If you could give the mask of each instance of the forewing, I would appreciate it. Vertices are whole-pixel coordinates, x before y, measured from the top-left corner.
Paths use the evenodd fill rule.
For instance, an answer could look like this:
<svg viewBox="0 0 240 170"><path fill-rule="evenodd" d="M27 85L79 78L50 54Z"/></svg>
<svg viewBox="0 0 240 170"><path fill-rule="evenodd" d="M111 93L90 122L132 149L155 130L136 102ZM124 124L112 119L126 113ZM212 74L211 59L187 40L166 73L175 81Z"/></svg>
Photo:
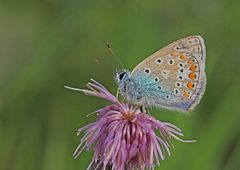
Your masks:
<svg viewBox="0 0 240 170"><path fill-rule="evenodd" d="M192 110L199 102L203 93L204 93L206 84L205 65L206 55L206 51L204 41L202 37L198 35L189 36L176 41L161 49L145 59L135 67L131 74L134 75L140 74L144 74L156 80L156 83L160 84L162 88L161 90L166 93L167 98L164 99L160 98L154 102L155 104L160 106L174 109L178 109L183 111Z"/></svg>

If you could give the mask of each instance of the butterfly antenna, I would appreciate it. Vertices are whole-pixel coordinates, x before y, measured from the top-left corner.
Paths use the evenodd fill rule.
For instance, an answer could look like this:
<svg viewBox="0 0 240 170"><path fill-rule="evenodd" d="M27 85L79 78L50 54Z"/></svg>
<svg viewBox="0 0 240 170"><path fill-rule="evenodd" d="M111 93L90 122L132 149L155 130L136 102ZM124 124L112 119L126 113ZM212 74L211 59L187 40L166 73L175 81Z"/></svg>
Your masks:
<svg viewBox="0 0 240 170"><path fill-rule="evenodd" d="M114 52L111 47L109 43L107 41L107 45L106 43L108 49L110 52L119 63L120 64L123 69L124 67L120 59L119 58Z"/></svg>

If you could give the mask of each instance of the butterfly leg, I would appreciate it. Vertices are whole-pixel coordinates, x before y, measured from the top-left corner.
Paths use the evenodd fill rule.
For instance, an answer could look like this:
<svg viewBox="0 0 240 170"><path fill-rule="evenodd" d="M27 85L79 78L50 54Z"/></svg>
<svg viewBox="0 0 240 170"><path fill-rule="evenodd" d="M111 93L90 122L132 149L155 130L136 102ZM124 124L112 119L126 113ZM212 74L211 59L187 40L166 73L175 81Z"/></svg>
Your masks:
<svg viewBox="0 0 240 170"><path fill-rule="evenodd" d="M140 108L141 112L148 114L150 114L150 113L147 106L145 105L141 105Z"/></svg>
<svg viewBox="0 0 240 170"><path fill-rule="evenodd" d="M145 106L146 114L150 114L149 110L147 106Z"/></svg>
<svg viewBox="0 0 240 170"><path fill-rule="evenodd" d="M120 88L118 88L116 94L116 98L118 98L120 90Z"/></svg>

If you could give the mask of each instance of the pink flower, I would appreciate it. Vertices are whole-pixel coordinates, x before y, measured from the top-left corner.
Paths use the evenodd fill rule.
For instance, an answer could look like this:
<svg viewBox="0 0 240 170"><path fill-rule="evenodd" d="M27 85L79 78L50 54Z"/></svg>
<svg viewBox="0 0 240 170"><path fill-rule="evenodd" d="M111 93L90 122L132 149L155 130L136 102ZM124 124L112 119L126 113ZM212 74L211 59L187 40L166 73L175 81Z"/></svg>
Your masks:
<svg viewBox="0 0 240 170"><path fill-rule="evenodd" d="M97 113L97 118L96 122L91 123L79 129L78 130L78 136L81 132L85 133L73 155L76 159L85 148L86 150L93 149L94 151L94 155L88 169L91 167L95 166L95 170L100 168L104 170L110 166L113 170L136 169L144 170L145 169L154 169L155 164L160 165L160 161L165 159L166 155L170 155L170 147L173 147L171 140L173 138L182 142L195 142L193 141L188 141L180 139L179 136L183 136L180 129L174 125L166 122L162 122L147 114L141 111L139 107L126 103L121 102L107 90L107 89L97 82L91 79L91 82L86 85L90 90L72 88L65 85L66 88L83 92L87 95L98 97L110 101L112 104L105 107L94 112ZM155 131L160 131L159 136L156 135Z"/></svg>

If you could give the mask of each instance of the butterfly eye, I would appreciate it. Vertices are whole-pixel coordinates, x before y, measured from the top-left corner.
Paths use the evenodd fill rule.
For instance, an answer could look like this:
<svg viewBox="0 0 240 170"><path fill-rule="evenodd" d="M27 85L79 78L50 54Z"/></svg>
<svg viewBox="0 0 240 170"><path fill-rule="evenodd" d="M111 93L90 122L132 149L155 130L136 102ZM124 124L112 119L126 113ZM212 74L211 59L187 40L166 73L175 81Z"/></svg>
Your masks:
<svg viewBox="0 0 240 170"><path fill-rule="evenodd" d="M123 72L118 75L119 79L120 80L121 80L125 77L126 73L127 72Z"/></svg>

